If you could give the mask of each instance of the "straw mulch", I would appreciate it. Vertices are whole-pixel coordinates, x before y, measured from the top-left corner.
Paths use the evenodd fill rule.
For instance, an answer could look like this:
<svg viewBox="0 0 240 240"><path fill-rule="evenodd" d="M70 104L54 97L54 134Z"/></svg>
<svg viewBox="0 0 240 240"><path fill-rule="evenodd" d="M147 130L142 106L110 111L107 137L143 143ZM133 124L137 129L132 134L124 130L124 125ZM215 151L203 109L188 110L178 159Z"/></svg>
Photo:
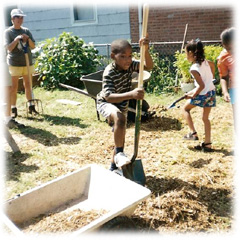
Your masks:
<svg viewBox="0 0 240 240"><path fill-rule="evenodd" d="M107 211L103 210L99 210L83 211L79 209L76 209L71 211L55 212L44 214L29 221L25 223L20 226L23 230L24 232L29 233L58 233L71 232L79 229L85 226L95 220L104 215Z"/></svg>

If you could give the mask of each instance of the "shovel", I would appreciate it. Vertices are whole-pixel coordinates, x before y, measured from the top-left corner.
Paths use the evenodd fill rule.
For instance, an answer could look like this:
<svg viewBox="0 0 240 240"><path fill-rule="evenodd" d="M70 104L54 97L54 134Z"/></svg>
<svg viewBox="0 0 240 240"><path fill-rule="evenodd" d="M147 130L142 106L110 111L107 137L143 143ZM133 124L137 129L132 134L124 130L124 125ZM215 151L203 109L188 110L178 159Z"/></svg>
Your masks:
<svg viewBox="0 0 240 240"><path fill-rule="evenodd" d="M181 101L186 98L186 95L183 96L174 101L167 109L170 109L175 107L177 103Z"/></svg>
<svg viewBox="0 0 240 240"><path fill-rule="evenodd" d="M135 125L134 147L134 153L131 159L130 163L122 167L122 171L124 176L129 179L135 182L144 186L146 181L146 179L141 159L135 159L137 158L139 142L140 132L141 116L142 104L142 100L137 100L136 110ZM141 88L143 87L143 77L145 50L145 46L143 45L141 46L140 47L140 61L139 72L138 87ZM149 10L149 6L146 4L144 4L143 9L143 17L142 34L142 38L146 37L147 31L148 16Z"/></svg>

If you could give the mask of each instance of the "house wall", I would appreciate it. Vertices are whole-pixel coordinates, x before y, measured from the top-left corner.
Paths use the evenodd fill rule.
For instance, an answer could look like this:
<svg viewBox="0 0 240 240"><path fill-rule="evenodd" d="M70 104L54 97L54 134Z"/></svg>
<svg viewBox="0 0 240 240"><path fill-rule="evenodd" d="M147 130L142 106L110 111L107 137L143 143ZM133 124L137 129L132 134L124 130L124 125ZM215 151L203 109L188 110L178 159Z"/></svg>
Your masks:
<svg viewBox="0 0 240 240"><path fill-rule="evenodd" d="M80 25L73 23L72 6L60 6L58 7L52 6L41 7L41 6L32 8L24 5L22 5L21 8L27 16L24 19L24 26L30 29L34 37L37 42L41 41L47 38L57 37L60 34L65 31L70 32L82 38L86 42L92 42L95 44L111 43L114 40L118 38L130 39L130 30L129 7L128 5L116 6L110 6L96 5L96 23L83 23ZM105 52L106 47L102 48Z"/></svg>
<svg viewBox="0 0 240 240"><path fill-rule="evenodd" d="M226 7L194 7L190 8L182 7L169 7L151 6L150 4L148 27L148 31L151 42L159 42L182 41L185 29L186 23L188 23L188 30L186 40L198 38L205 41L214 40L220 40L220 34L224 29L233 26L233 9ZM137 6L131 6L130 9L131 34L133 42L137 42L139 38L138 17L138 11Z"/></svg>

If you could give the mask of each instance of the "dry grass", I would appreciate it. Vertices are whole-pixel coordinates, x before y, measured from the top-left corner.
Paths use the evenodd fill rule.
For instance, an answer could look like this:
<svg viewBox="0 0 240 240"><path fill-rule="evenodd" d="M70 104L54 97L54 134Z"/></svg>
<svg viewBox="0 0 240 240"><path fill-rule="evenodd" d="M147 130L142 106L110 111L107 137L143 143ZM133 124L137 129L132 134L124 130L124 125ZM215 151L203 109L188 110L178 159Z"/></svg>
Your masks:
<svg viewBox="0 0 240 240"><path fill-rule="evenodd" d="M97 219L107 213L106 212L105 210L98 211L96 210L87 211L83 211L79 209L74 209L76 210L69 211L55 212L44 214L25 223L20 226L23 230L24 232L29 233L58 233L71 232L79 229Z"/></svg>
<svg viewBox="0 0 240 240"><path fill-rule="evenodd" d="M181 115L181 107L165 111L163 106L169 105L177 96L163 96L159 97L147 96L147 100L153 109L157 111L156 117L147 122L142 124L141 131L139 153L138 157L142 159L147 180L146 185L152 192L151 197L137 207L133 217L141 232L155 231L160 232L207 232L230 231L233 221L233 197L234 193L233 178L233 162L234 158L233 151L233 127L231 107L218 98L218 106L213 109L211 114L213 147L215 151L211 153L197 152L193 147L199 143L183 140L183 136L189 131ZM12 154L8 146L4 147L7 153L6 178L6 189L5 198L10 198L17 194L93 162L108 168L114 147L111 129L104 121L100 122L96 120L94 101L87 97L78 95L77 93L56 91L52 93L37 89L35 95L41 96L44 104L44 115L42 120L30 120L23 117L18 119L30 127L22 131L12 131L13 135L22 151L22 154ZM127 130L125 151L131 157L133 150L134 126L132 123ZM193 117L201 142L204 134L200 108L196 108L193 112ZM55 100L64 98L81 102L81 106L63 105ZM19 105L23 103L24 96L20 96ZM24 114L23 107L20 113Z"/></svg>

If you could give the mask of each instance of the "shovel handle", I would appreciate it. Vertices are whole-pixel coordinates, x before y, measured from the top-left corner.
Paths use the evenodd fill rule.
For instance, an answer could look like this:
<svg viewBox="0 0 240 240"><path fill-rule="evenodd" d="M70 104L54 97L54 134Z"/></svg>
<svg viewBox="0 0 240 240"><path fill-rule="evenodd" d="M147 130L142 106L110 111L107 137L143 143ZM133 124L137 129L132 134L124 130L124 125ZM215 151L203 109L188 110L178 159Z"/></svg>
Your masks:
<svg viewBox="0 0 240 240"><path fill-rule="evenodd" d="M183 96L173 102L168 108L168 109L173 108L176 104L177 103L186 98L186 95L183 95Z"/></svg>
<svg viewBox="0 0 240 240"><path fill-rule="evenodd" d="M135 125L135 129L134 148L134 153L132 157L131 162L134 162L137 156L138 152L139 139L140 135L141 120L142 100L137 100L136 110ZM140 62L139 71L138 86L139 88L143 87L143 74L144 70L145 52L145 45L143 44L141 44L140 49ZM147 33L147 29L149 10L149 6L148 4L144 4L143 9L143 17L142 34L142 38L146 37Z"/></svg>

